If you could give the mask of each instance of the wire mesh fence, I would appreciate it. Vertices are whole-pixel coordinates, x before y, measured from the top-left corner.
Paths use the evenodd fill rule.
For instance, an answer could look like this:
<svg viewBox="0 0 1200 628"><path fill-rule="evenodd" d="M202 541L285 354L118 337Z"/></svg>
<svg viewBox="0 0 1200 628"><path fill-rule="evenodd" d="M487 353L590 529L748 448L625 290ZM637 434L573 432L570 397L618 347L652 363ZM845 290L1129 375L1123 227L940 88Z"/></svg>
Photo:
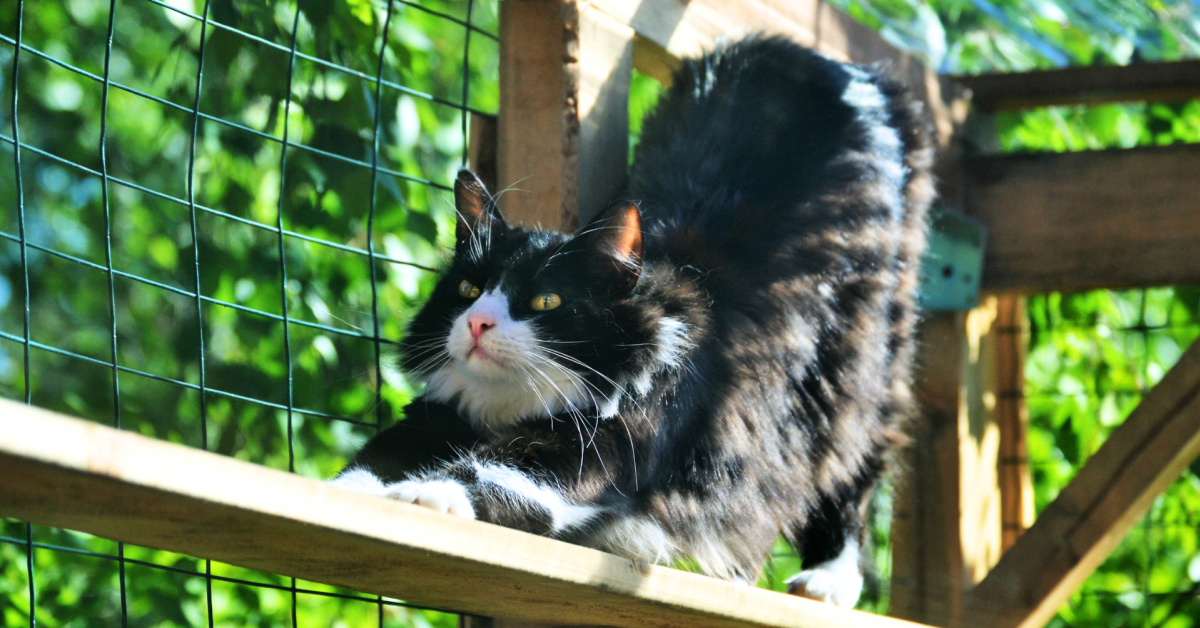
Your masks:
<svg viewBox="0 0 1200 628"><path fill-rule="evenodd" d="M1029 453L1037 511L1049 503L1193 342L1200 338L1200 289L1180 287L1111 292L1104 291L1071 295L1052 294L1030 298L1029 311L1032 335L1026 373L1026 398L1030 412ZM1050 626L1124 626L1149 628L1194 626L1200 617L1200 477L1200 465L1195 463L1169 488L1137 526L1061 610Z"/></svg>
<svg viewBox="0 0 1200 628"><path fill-rule="evenodd" d="M112 425L313 477L329 477L414 394L411 386L387 364L407 314L419 303L452 232L453 211L448 184L465 157L470 114L494 114L497 103L497 8L494 0L314 2L20 0L0 14L0 143L0 395ZM197 625L455 625L455 616L422 607L61 530L6 520L0 523L0 615L5 626Z"/></svg>

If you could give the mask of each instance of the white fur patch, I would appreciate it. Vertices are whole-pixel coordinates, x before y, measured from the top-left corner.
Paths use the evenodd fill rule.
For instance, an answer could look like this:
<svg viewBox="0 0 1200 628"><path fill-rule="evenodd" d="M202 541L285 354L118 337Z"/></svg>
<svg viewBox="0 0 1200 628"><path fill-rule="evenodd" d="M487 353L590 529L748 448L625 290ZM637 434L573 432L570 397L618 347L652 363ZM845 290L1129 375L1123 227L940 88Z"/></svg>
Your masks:
<svg viewBox="0 0 1200 628"><path fill-rule="evenodd" d="M860 69L848 66L847 71L852 78L843 94L843 101L851 106L861 110L872 109L886 109L887 103L886 99L877 87L870 82L870 76Z"/></svg>
<svg viewBox="0 0 1200 628"><path fill-rule="evenodd" d="M583 525L602 511L599 507L592 505L580 505L569 502L559 491L554 488L539 484L525 473L506 466L476 463L475 468L479 482L500 487L521 501L539 505L551 513L551 526L554 533Z"/></svg>
<svg viewBox="0 0 1200 628"><path fill-rule="evenodd" d="M659 329L654 341L655 347L655 358L663 367L674 368L680 366L687 351L692 345L689 336L689 326L681 320L671 317L663 316L659 322ZM657 369L651 369L632 383L639 396L649 394L652 383L652 377Z"/></svg>
<svg viewBox="0 0 1200 628"><path fill-rule="evenodd" d="M842 101L856 109L860 120L866 126L872 152L880 158L873 161L873 165L890 184L887 191L889 198L884 199L890 206L903 209L902 188L905 174L902 145L898 132L888 123L887 99L866 72L858 68L846 66L851 79L842 95Z"/></svg>
<svg viewBox="0 0 1200 628"><path fill-rule="evenodd" d="M594 547L640 562L663 564L668 563L678 555L678 551L667 534L658 523L647 517L625 517L616 520L604 527L594 538Z"/></svg>
<svg viewBox="0 0 1200 628"><path fill-rule="evenodd" d="M690 344L688 334L689 326L678 319L670 317L662 317L660 321L660 327L655 341L656 347L656 357L662 364L673 367L679 365Z"/></svg>
<svg viewBox="0 0 1200 628"><path fill-rule="evenodd" d="M553 415L565 411L590 409L595 403L583 379L572 371L553 363L538 346L536 331L530 323L512 319L507 297L496 288L483 295L453 321L446 345L449 360L437 370L424 376L429 397L441 403L456 402L459 410L474 422L490 426L503 426L525 417ZM472 313L484 314L495 320L495 327L480 336L479 351L471 355L474 343L467 320Z"/></svg>
<svg viewBox="0 0 1200 628"><path fill-rule="evenodd" d="M380 479L368 470L363 468L351 468L345 470L334 479L327 482L332 486L364 494L376 496L383 496L386 491L386 487Z"/></svg>
<svg viewBox="0 0 1200 628"><path fill-rule="evenodd" d="M853 608L859 599L863 584L863 578L859 564L860 556L859 547L857 541L849 540L839 555L831 560L817 565L811 569L805 570L788 580L789 591L801 596L847 608Z"/></svg>
<svg viewBox="0 0 1200 628"><path fill-rule="evenodd" d="M444 479L422 481L418 480L404 481L387 486L383 496L402 502L422 506L440 512L472 520L476 517L466 488L456 481Z"/></svg>

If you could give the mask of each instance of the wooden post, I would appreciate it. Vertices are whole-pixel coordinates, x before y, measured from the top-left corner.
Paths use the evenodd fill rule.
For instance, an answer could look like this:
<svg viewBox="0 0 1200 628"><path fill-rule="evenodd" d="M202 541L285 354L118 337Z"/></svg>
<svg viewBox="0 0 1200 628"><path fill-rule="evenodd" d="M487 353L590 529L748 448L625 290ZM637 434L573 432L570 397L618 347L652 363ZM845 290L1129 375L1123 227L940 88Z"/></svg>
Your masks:
<svg viewBox="0 0 1200 628"><path fill-rule="evenodd" d="M919 327L918 339L920 368L915 377L915 391L921 405L921 414L914 429L914 442L904 454L893 513L893 565L890 615L906 619L927 618L927 623L943 626L957 613L962 566L962 550L957 531L959 507L959 459L958 452L959 386L963 365L965 316L956 312L928 315Z"/></svg>
<svg viewBox="0 0 1200 628"><path fill-rule="evenodd" d="M1028 425L1028 412L1024 396L1024 372L1026 348L1029 336L1024 297L1014 296L999 297L997 316L995 323L998 389L996 393L996 418L1000 433L998 469L1001 501L1001 547L1003 552L1014 544L1019 536L1032 525L1035 516L1031 473L1029 469L1026 436Z"/></svg>
<svg viewBox="0 0 1200 628"><path fill-rule="evenodd" d="M581 0L512 0L501 3L500 72L501 90L497 153L498 183L503 195L499 203L506 216L520 224L572 231L624 191L628 155L628 93L633 54L633 30Z"/></svg>
<svg viewBox="0 0 1200 628"><path fill-rule="evenodd" d="M914 444L906 458L907 475L900 482L893 527L892 615L933 625L954 626L962 619L962 597L996 565L1002 551L1001 496L998 468L1001 435L997 419L998 402L1007 364L1001 359L1003 338L999 323L1000 298L990 296L971 312L930 314L922 323L919 335L920 367L916 377L916 391L922 409Z"/></svg>

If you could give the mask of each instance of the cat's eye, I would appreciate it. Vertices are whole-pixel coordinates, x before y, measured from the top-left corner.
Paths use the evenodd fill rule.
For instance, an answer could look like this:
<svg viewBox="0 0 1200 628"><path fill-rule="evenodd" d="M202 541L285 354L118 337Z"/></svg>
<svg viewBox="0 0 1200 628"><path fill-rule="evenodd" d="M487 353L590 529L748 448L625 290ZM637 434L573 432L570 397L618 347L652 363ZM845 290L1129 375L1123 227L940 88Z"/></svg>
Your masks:
<svg viewBox="0 0 1200 628"><path fill-rule="evenodd" d="M554 309L561 305L562 300L559 295L552 293L543 293L535 296L532 300L530 305L534 311L546 311Z"/></svg>
<svg viewBox="0 0 1200 628"><path fill-rule="evenodd" d="M474 299L481 295L481 290L469 281L463 280L458 287L458 292L463 298Z"/></svg>

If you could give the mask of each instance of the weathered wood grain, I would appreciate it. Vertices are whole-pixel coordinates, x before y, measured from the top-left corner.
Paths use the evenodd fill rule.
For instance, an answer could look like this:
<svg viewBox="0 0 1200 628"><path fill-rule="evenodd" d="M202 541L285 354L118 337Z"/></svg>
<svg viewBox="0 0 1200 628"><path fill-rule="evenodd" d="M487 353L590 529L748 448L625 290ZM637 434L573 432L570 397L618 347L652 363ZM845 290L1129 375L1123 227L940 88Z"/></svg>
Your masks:
<svg viewBox="0 0 1200 628"><path fill-rule="evenodd" d="M512 620L575 625L691 627L779 626L822 628L849 626L902 628L913 624L665 568L638 564L612 555L479 522L468 521L413 506L357 494L283 472L66 417L0 399L0 516L83 531L123 541L454 610Z"/></svg>

